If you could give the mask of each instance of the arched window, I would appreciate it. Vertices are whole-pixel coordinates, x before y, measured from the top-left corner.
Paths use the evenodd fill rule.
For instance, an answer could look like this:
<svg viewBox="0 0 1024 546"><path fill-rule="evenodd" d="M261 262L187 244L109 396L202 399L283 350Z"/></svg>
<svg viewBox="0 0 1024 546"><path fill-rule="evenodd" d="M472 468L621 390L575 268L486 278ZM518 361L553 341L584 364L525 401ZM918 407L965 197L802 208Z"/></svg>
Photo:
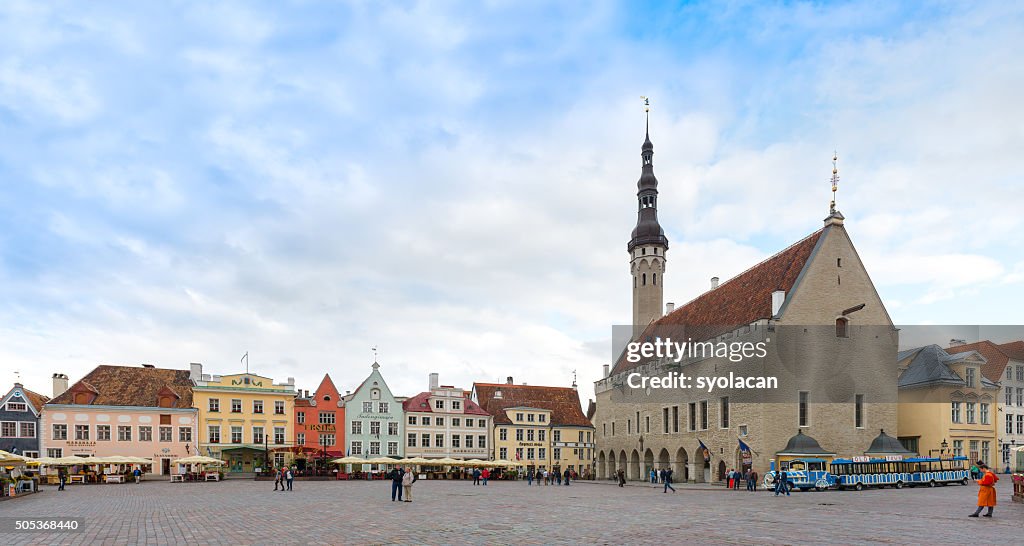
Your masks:
<svg viewBox="0 0 1024 546"><path fill-rule="evenodd" d="M848 319L841 317L836 319L835 326L836 324L836 336L839 337L844 338L848 337Z"/></svg>
<svg viewBox="0 0 1024 546"><path fill-rule="evenodd" d="M653 285L657 285L657 275L658 274L654 273L652 275L652 283Z"/></svg>
<svg viewBox="0 0 1024 546"><path fill-rule="evenodd" d="M647 284L647 278L646 273L643 273L642 276L642 285L646 286Z"/></svg>
<svg viewBox="0 0 1024 546"><path fill-rule="evenodd" d="M331 399L331 397L329 395L325 395L323 398L324 401L330 401Z"/></svg>
<svg viewBox="0 0 1024 546"><path fill-rule="evenodd" d="M646 248L642 248L641 256L642 255L646 255Z"/></svg>

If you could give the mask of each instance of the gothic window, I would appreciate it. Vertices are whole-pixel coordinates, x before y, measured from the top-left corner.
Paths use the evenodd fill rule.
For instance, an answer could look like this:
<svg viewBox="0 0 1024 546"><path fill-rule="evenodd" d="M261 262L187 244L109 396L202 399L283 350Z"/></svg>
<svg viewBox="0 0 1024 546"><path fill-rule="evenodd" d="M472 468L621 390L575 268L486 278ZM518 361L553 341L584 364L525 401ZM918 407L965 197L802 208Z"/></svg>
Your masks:
<svg viewBox="0 0 1024 546"><path fill-rule="evenodd" d="M657 275L658 274L654 273L652 275L652 283L653 285L657 285Z"/></svg>
<svg viewBox="0 0 1024 546"><path fill-rule="evenodd" d="M647 278L646 273L643 273L642 276L642 285L646 286L647 284Z"/></svg>

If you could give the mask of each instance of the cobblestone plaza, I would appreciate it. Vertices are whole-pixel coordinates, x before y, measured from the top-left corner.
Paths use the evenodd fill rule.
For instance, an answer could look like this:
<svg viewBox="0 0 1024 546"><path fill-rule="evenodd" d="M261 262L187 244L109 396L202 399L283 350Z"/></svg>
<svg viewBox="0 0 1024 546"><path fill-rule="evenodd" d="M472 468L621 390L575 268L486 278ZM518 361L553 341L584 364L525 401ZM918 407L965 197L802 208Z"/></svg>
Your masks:
<svg viewBox="0 0 1024 546"><path fill-rule="evenodd" d="M147 481L142 484L71 486L64 493L47 486L42 493L0 503L2 518L81 517L84 525L77 533L52 534L33 532L0 534L1 544L574 544L662 544L692 542L734 544L791 543L849 543L1020 544L1024 525L1024 505L1010 502L1011 483L1005 478L999 484L999 504L993 519L965 517L975 508L976 485L917 489L795 493L789 498L709 486L678 486L678 493L663 494L660 487L633 485L621 488L605 483L577 483L572 486L529 486L524 482L493 482L484 488L468 482L420 481L414 487L414 503L390 502L390 482L296 482L294 492L274 492L271 483L244 480L180 484Z"/></svg>

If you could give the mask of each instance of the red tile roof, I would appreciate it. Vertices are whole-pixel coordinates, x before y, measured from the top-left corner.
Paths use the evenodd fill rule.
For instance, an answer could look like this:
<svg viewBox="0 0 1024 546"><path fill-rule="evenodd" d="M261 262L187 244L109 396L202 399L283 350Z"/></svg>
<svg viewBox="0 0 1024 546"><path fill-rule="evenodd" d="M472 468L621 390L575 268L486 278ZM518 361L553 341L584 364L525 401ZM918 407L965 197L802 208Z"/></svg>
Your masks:
<svg viewBox="0 0 1024 546"><path fill-rule="evenodd" d="M175 408L188 408L192 406L192 383L189 370L182 370L142 367L100 365L93 370L65 392L50 401L49 404L74 404L74 392L86 390L97 394L91 405L158 407L158 394L166 387L180 397L177 401Z"/></svg>
<svg viewBox="0 0 1024 546"><path fill-rule="evenodd" d="M475 383L474 388L479 404L487 413L493 416L495 424L513 424L504 411L509 408L526 407L551 410L551 425L560 426L593 426L591 422L583 413L578 393L575 389L566 387L552 387L505 384ZM497 398L495 393L501 390L501 397Z"/></svg>
<svg viewBox="0 0 1024 546"><path fill-rule="evenodd" d="M402 402L404 412L428 412L432 413L433 409L429 403L430 392L422 392ZM463 413L469 415L480 415L485 416L489 414L469 398L464 398L463 403L464 409ZM456 417L459 414L448 414Z"/></svg>
<svg viewBox="0 0 1024 546"><path fill-rule="evenodd" d="M51 399L46 396L39 394L24 388L21 389L21 390L38 413L41 410L43 405Z"/></svg>
<svg viewBox="0 0 1024 546"><path fill-rule="evenodd" d="M1019 362L1024 362L1024 341L1015 341L1008 343L1000 344L999 347L1009 358Z"/></svg>
<svg viewBox="0 0 1024 546"><path fill-rule="evenodd" d="M997 382L1001 381L1009 358L1001 347L988 340L984 340L978 342L946 348L945 351L951 354L962 353L972 351L977 351L988 361L981 367L982 375L991 381Z"/></svg>
<svg viewBox="0 0 1024 546"><path fill-rule="evenodd" d="M826 228L822 228L778 253L692 300L648 326L641 339L649 338L649 332L657 331L657 337L668 337L704 341L762 319L771 318L772 292L782 290L789 294ZM621 373L645 363L631 363L621 356L611 373Z"/></svg>

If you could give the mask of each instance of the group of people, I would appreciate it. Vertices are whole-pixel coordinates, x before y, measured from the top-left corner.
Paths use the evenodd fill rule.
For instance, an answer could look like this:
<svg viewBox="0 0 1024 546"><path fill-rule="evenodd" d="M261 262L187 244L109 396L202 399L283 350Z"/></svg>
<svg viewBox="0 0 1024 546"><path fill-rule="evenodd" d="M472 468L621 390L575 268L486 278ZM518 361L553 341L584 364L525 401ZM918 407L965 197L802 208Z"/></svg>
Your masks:
<svg viewBox="0 0 1024 546"><path fill-rule="evenodd" d="M389 474L392 484L391 492L392 502L396 501L403 502L412 502L412 486L418 479L411 467L401 468L403 467L396 467L391 470Z"/></svg>
<svg viewBox="0 0 1024 546"><path fill-rule="evenodd" d="M741 471L734 469L729 469L726 475L728 488L735 490L739 490L741 484L745 484L746 490L752 492L756 491L757 481L759 477L758 473L750 468Z"/></svg>
<svg viewBox="0 0 1024 546"><path fill-rule="evenodd" d="M274 491L278 491L279 485L281 491L292 491L293 486L294 474L292 469L288 467L282 467L274 470L275 484Z"/></svg>
<svg viewBox="0 0 1024 546"><path fill-rule="evenodd" d="M489 469L485 468L483 469L475 468L472 473L473 481L473 485L482 485L486 486L490 477L490 473Z"/></svg>
<svg viewBox="0 0 1024 546"><path fill-rule="evenodd" d="M556 470L552 471L545 469L539 469L535 471L531 467L527 472L527 479L528 485L532 485L535 479L540 486L542 480L544 485L562 485L569 486L571 481L575 481L578 477L575 471L570 469L566 469L561 472Z"/></svg>

